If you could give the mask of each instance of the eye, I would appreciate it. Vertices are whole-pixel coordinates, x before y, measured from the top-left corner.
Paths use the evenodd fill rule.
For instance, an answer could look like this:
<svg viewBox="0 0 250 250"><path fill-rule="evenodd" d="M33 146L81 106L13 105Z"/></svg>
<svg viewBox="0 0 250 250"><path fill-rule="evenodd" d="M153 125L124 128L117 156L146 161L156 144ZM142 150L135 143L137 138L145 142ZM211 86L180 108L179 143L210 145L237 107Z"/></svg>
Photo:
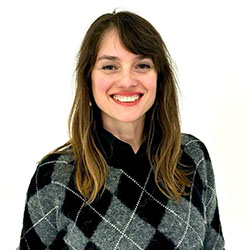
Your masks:
<svg viewBox="0 0 250 250"><path fill-rule="evenodd" d="M141 63L136 66L138 69L149 69L151 66L149 64L143 63Z"/></svg>
<svg viewBox="0 0 250 250"><path fill-rule="evenodd" d="M142 73L146 72L145 73L151 70L152 66L153 65L147 62L139 62L141 63L137 63L135 66L135 70Z"/></svg>
<svg viewBox="0 0 250 250"><path fill-rule="evenodd" d="M118 68L114 65L106 65L102 67L103 70L112 71L112 70L116 70Z"/></svg>

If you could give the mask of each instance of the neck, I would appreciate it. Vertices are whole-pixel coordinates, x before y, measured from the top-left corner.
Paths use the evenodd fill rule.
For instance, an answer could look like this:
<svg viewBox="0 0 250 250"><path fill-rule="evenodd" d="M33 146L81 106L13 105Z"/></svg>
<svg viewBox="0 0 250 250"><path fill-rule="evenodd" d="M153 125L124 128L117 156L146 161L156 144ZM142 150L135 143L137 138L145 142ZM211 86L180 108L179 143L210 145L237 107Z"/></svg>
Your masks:
<svg viewBox="0 0 250 250"><path fill-rule="evenodd" d="M143 139L144 119L140 121L130 122L127 123L118 121L117 122L111 121L112 122L104 121L103 120L103 125L104 129L105 129L111 133L116 137L121 140L129 144L132 148L135 154L137 152L141 144Z"/></svg>

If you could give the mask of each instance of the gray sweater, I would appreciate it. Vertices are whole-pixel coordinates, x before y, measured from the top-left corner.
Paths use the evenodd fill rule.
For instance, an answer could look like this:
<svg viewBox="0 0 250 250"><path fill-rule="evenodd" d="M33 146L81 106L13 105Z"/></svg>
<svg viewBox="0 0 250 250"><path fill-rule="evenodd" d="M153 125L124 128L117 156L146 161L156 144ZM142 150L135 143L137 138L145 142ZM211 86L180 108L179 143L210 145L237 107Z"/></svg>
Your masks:
<svg viewBox="0 0 250 250"><path fill-rule="evenodd" d="M179 204L165 197L155 185L153 173L149 164L146 153L146 146L142 145L136 155L129 145L104 132L101 142L106 154L106 159L109 166L109 171L106 188L102 196L98 197L91 205L86 205L84 199L76 189L74 180L75 170L73 157L68 155L52 155L39 164L29 186L24 214L23 228L19 248L20 250L27 249L37 250L44 249L70 249L74 250L93 249L107 250L116 249L128 250L137 249L177 249L181 250L202 249L224 249L224 243L219 216L212 165L207 151L203 143L191 135L182 134L182 163L194 166L194 172L191 178L192 185L189 190L190 194L183 197Z"/></svg>

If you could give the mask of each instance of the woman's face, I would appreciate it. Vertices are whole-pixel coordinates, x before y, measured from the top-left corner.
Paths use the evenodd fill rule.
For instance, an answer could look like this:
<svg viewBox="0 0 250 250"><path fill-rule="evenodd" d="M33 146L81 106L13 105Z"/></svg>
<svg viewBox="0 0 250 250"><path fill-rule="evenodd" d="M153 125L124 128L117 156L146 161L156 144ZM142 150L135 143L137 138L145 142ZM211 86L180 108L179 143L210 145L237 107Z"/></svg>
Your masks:
<svg viewBox="0 0 250 250"><path fill-rule="evenodd" d="M105 128L105 123L116 122L118 121L126 123L133 122L144 122L145 115L154 103L156 95L157 79L157 73L154 66L153 61L149 58L134 54L125 49L119 38L117 30L113 29L106 32L102 38L94 67L91 75L93 96L95 101L101 112L103 124Z"/></svg>

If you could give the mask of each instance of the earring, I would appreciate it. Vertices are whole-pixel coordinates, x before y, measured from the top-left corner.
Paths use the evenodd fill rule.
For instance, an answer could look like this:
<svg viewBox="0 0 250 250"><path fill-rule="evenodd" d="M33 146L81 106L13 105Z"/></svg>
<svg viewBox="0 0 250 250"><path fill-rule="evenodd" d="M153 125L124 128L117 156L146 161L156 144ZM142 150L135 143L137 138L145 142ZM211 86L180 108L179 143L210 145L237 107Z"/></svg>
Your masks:
<svg viewBox="0 0 250 250"><path fill-rule="evenodd" d="M92 124L93 120L93 110L92 103L90 100L89 105L90 109L89 107L90 115L89 113L90 117L90 122L89 120L90 123L88 124Z"/></svg>

